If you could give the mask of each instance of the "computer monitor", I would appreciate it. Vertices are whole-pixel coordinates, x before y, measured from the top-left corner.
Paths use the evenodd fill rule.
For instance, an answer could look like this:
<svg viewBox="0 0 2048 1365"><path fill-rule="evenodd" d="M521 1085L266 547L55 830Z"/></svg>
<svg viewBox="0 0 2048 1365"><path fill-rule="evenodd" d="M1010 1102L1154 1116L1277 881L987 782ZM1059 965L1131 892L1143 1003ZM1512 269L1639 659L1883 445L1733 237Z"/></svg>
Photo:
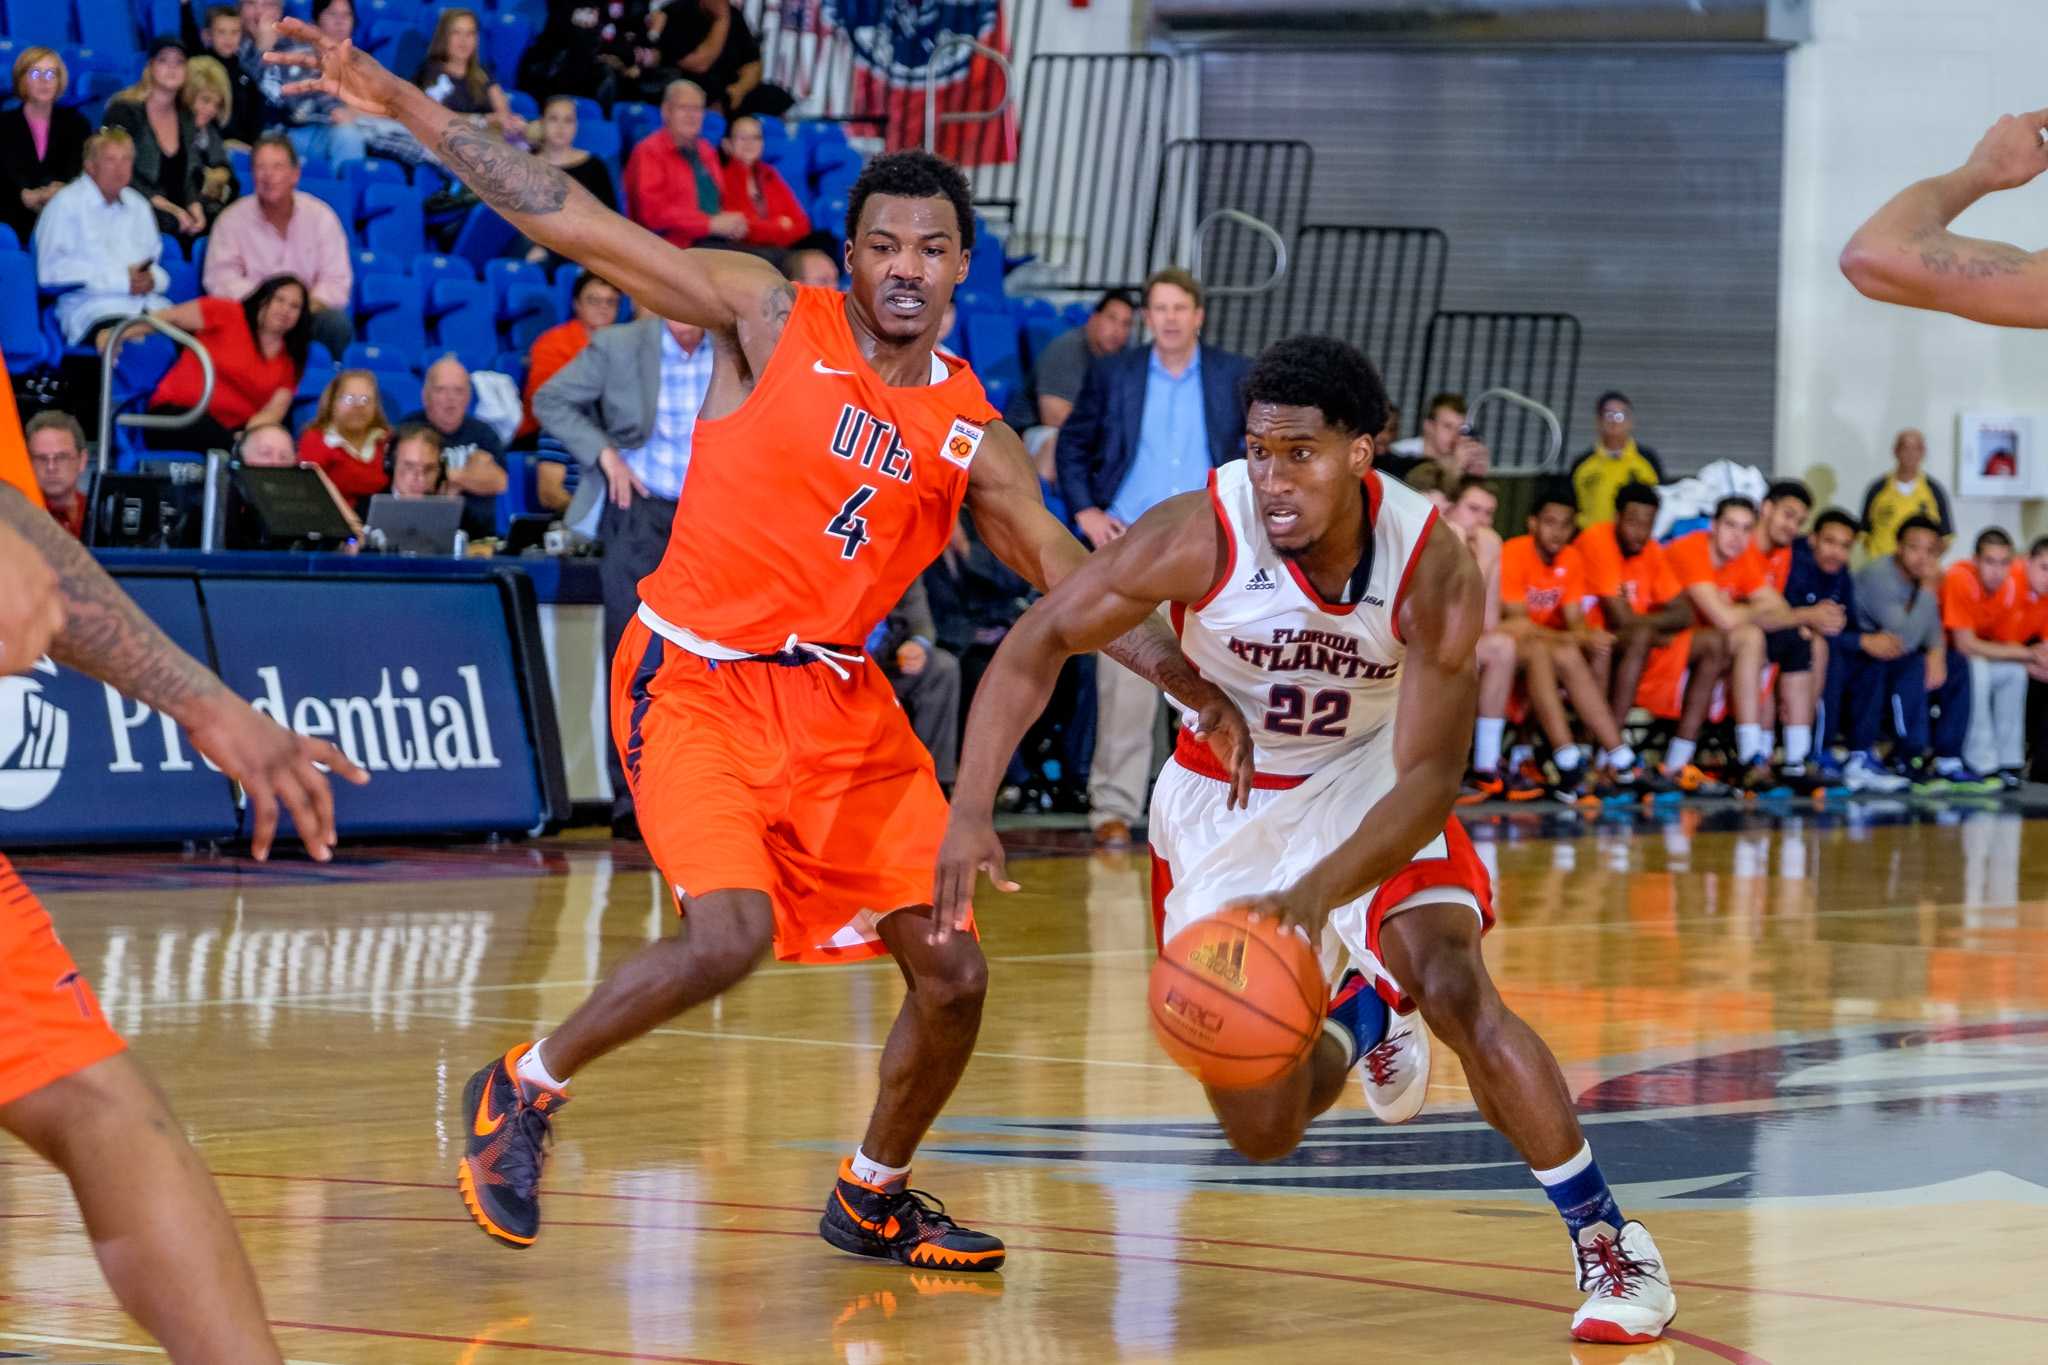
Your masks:
<svg viewBox="0 0 2048 1365"><path fill-rule="evenodd" d="M428 497L401 497L390 494L376 494L371 500L365 521L368 546L390 553L424 556L451 556L458 553L458 535L464 507L460 498Z"/></svg>
<svg viewBox="0 0 2048 1365"><path fill-rule="evenodd" d="M230 513L229 549L335 549L346 543L352 532L316 471L301 467L253 467L237 464L233 470L233 485L238 507Z"/></svg>

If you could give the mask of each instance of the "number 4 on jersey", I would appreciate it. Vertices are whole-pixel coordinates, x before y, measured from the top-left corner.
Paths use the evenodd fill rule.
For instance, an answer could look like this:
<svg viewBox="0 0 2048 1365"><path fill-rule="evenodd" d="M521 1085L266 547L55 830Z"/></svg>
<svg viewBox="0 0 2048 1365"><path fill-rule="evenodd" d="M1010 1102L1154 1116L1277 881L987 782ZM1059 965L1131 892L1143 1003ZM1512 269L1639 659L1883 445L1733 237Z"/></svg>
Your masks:
<svg viewBox="0 0 2048 1365"><path fill-rule="evenodd" d="M841 558L851 560L870 540L868 522L858 514L877 491L874 486L864 485L850 494L826 528L826 534L842 538Z"/></svg>

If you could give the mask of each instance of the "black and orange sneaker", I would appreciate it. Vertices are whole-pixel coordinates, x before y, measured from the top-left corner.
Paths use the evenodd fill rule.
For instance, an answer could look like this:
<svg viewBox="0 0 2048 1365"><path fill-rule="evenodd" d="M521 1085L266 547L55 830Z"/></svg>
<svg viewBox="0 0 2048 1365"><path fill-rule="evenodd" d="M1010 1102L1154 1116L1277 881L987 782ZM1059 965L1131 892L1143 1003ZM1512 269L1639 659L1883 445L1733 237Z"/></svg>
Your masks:
<svg viewBox="0 0 2048 1365"><path fill-rule="evenodd" d="M1455 802L1459 806L1466 806L1502 797L1504 789L1504 781L1498 771L1485 771L1474 768L1467 771Z"/></svg>
<svg viewBox="0 0 2048 1365"><path fill-rule="evenodd" d="M462 1115L467 1130L465 1155L458 1167L457 1183L466 1208L485 1233L500 1242L518 1249L533 1245L540 1225L538 1190L554 1113L569 1102L567 1094L522 1084L515 1074L520 1059L531 1044L521 1044L474 1074L465 1088Z"/></svg>
<svg viewBox="0 0 2048 1365"><path fill-rule="evenodd" d="M922 1269L979 1272L997 1271L1005 1260L1004 1243L990 1235L963 1228L945 1212L943 1203L927 1193L907 1187L907 1173L885 1185L872 1185L855 1177L850 1158L842 1160L838 1181L827 1203L818 1230L830 1245L855 1256L891 1260Z"/></svg>
<svg viewBox="0 0 2048 1365"><path fill-rule="evenodd" d="M1537 799L1543 796L1547 789L1547 782L1540 768L1532 761L1526 761L1503 769L1504 795L1508 801L1517 803Z"/></svg>

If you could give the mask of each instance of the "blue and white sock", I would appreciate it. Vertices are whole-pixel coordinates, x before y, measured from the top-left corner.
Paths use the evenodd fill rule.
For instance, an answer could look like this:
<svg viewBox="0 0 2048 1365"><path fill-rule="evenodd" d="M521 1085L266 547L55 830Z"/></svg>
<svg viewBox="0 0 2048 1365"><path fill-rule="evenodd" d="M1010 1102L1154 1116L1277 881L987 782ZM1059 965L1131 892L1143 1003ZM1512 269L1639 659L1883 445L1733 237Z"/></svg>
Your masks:
<svg viewBox="0 0 2048 1365"><path fill-rule="evenodd" d="M1332 1005L1324 1021L1324 1027L1335 1035L1347 1050L1347 1068L1356 1066L1365 1053L1384 1040L1390 1025L1390 1010L1367 979L1351 994Z"/></svg>
<svg viewBox="0 0 2048 1365"><path fill-rule="evenodd" d="M1584 1227L1605 1223L1618 1235L1625 1220L1594 1158L1588 1141L1573 1158L1558 1167L1532 1171L1566 1223L1575 1243Z"/></svg>

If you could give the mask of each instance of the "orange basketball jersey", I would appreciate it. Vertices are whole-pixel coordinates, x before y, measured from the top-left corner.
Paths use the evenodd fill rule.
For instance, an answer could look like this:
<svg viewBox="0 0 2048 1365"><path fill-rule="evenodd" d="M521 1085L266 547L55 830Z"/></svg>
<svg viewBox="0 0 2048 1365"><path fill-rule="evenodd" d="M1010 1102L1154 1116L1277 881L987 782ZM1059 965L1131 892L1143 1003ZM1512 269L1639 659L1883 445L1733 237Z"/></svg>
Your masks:
<svg viewBox="0 0 2048 1365"><path fill-rule="evenodd" d="M987 423L998 416L965 361L935 356L933 384L891 388L865 362L845 316L842 294L800 285L786 329L749 397L727 417L698 421L670 543L661 565L638 585L643 602L661 621L733 650L779 652L792 634L808 643L858 646L947 545Z"/></svg>

